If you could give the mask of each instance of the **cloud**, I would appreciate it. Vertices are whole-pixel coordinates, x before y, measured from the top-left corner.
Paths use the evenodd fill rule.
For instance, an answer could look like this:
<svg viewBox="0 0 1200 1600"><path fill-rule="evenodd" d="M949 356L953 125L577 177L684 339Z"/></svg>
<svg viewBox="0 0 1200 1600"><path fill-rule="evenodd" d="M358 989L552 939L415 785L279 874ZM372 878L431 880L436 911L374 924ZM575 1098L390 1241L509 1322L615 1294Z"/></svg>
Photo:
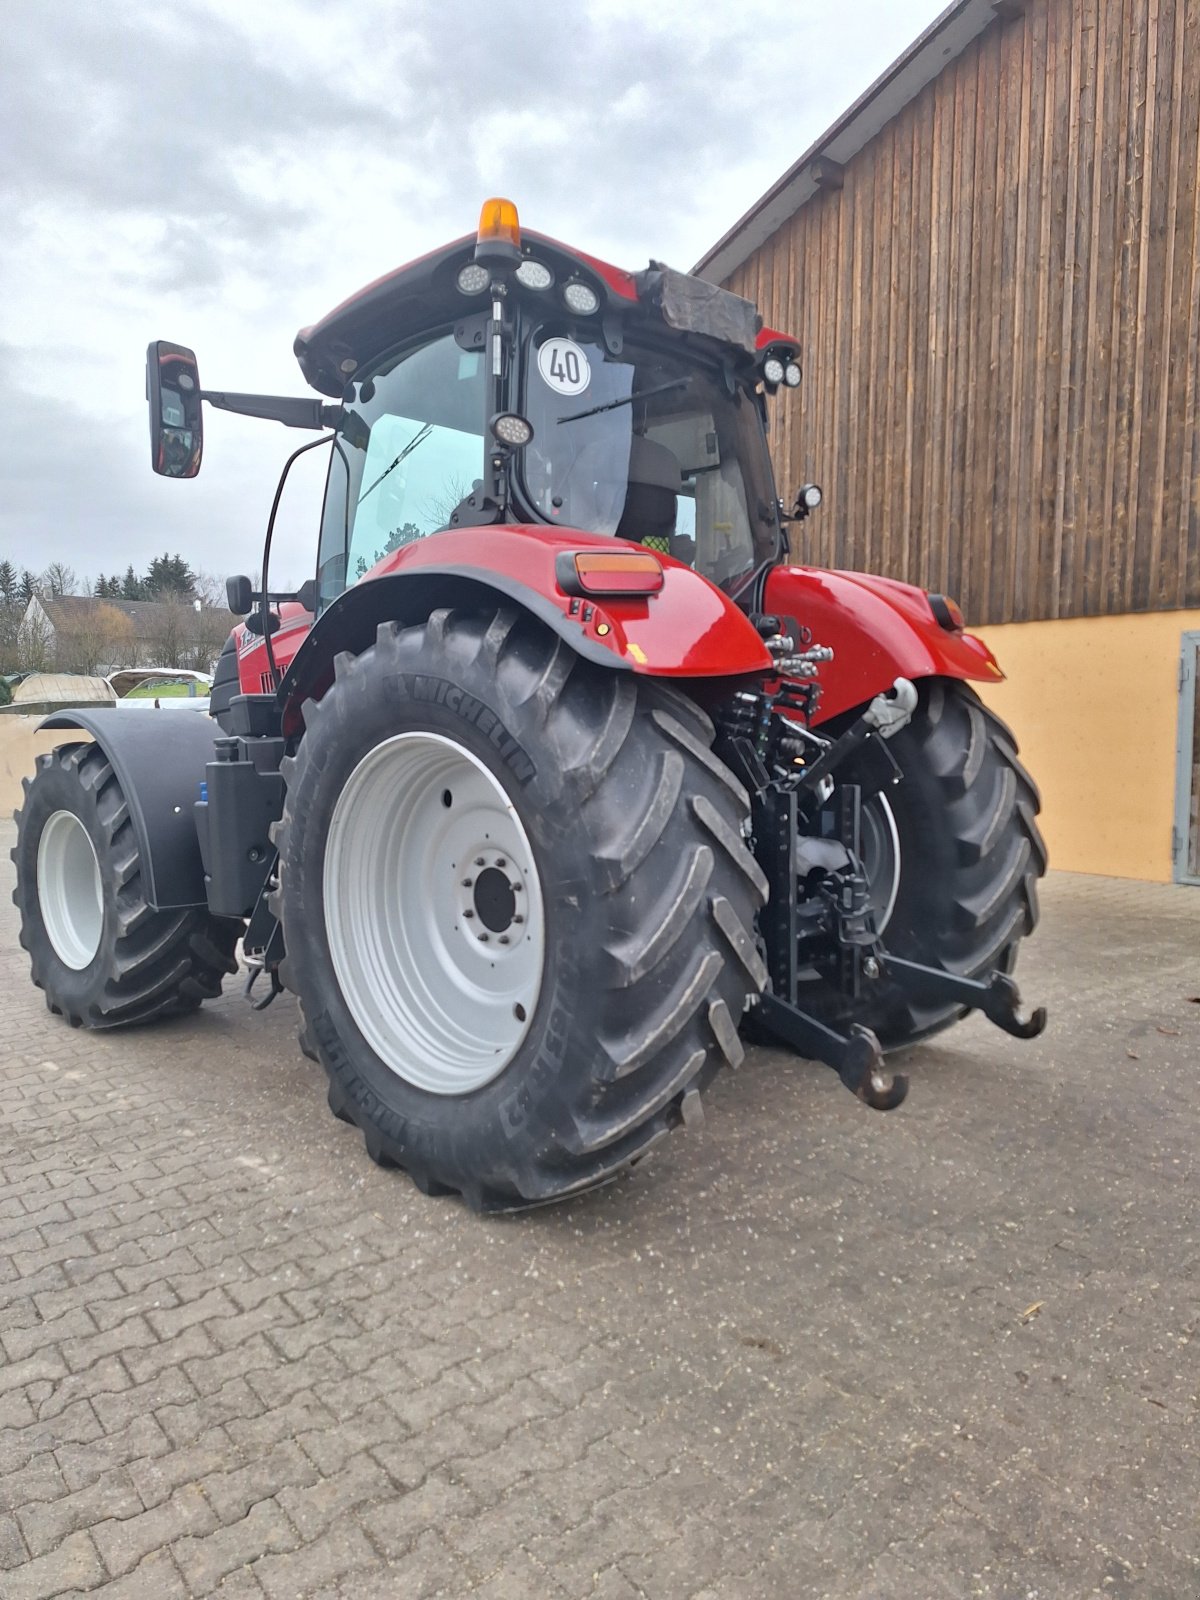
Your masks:
<svg viewBox="0 0 1200 1600"><path fill-rule="evenodd" d="M692 0L511 1L499 10L478 0L201 0L183 9L134 0L103 6L80 0L41 0L7 9L0 73L0 213L9 221L0 263L0 367L10 420L0 434L0 556L36 566L58 555L81 571L143 563L168 544L207 569L253 569L278 465L296 440L267 425L213 416L204 475L196 485L163 484L149 473L141 363L147 340L164 335L194 345L211 385L298 393L291 337L364 282L472 227L485 194L511 193L528 225L635 268L652 254L684 267L696 258L935 14L937 0L843 0L836 10L780 0L697 7ZM314 547L320 486L294 518L296 550Z"/></svg>

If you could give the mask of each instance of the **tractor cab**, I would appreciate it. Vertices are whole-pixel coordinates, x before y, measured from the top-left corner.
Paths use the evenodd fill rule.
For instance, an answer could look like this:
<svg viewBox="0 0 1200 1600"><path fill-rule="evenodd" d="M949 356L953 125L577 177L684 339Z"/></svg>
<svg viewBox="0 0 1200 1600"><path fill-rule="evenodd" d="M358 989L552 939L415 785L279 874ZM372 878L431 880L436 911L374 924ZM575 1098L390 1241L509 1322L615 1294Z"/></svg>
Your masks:
<svg viewBox="0 0 1200 1600"><path fill-rule="evenodd" d="M510 202L487 202L478 232L398 271L345 303L295 341L301 367L311 384L341 402L323 512L317 580L321 608L394 551L448 528L494 524L573 529L639 543L693 567L730 594L737 594L781 549L778 503L765 438L764 391L799 373L791 341L763 332L755 308L735 295L657 265L634 276L521 229Z"/></svg>

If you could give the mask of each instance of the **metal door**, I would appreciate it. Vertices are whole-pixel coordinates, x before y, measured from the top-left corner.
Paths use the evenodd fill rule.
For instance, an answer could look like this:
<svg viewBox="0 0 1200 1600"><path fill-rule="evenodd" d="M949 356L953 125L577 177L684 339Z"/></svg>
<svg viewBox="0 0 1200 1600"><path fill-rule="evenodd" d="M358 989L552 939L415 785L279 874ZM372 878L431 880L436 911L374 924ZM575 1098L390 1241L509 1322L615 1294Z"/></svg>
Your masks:
<svg viewBox="0 0 1200 1600"><path fill-rule="evenodd" d="M1200 885L1200 696L1197 692L1197 679L1200 662L1200 632L1183 633L1179 675L1179 694L1175 820L1172 835L1173 876L1176 882Z"/></svg>

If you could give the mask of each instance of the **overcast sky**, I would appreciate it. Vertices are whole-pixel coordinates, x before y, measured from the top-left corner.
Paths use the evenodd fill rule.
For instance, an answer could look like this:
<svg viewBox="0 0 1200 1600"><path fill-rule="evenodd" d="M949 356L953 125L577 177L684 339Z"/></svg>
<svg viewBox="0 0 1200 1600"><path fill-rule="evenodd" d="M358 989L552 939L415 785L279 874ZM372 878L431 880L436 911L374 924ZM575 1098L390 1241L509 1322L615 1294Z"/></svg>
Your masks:
<svg viewBox="0 0 1200 1600"><path fill-rule="evenodd" d="M943 8L933 0L534 0L485 5L475 0L196 0L184 8L132 0L8 0L0 49L0 372L8 420L0 435L0 557L39 570L56 558L93 577L172 549L206 572L255 571L279 467L304 434L206 411L205 466L194 482L168 482L151 474L143 382L145 345L159 336L193 346L207 387L305 393L291 350L294 333L379 274L474 227L483 197L509 195L526 224L632 269L652 256L689 267ZM320 484L313 471L288 488L278 577L297 582L313 570Z"/></svg>

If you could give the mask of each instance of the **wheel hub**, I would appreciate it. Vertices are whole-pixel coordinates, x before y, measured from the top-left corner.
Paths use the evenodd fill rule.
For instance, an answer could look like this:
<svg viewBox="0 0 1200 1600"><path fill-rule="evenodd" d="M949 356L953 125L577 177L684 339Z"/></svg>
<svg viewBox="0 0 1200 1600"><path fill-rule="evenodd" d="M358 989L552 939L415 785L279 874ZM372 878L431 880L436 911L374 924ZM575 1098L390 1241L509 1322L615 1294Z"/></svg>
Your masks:
<svg viewBox="0 0 1200 1600"><path fill-rule="evenodd" d="M464 887L471 891L471 905L464 907L463 915L466 921L477 920L482 926L478 931L480 937L485 932L506 936L515 925L518 917L518 894L523 888L519 878L508 876L513 870L507 859L501 856L496 858L491 865L485 865L476 878L464 880Z"/></svg>

